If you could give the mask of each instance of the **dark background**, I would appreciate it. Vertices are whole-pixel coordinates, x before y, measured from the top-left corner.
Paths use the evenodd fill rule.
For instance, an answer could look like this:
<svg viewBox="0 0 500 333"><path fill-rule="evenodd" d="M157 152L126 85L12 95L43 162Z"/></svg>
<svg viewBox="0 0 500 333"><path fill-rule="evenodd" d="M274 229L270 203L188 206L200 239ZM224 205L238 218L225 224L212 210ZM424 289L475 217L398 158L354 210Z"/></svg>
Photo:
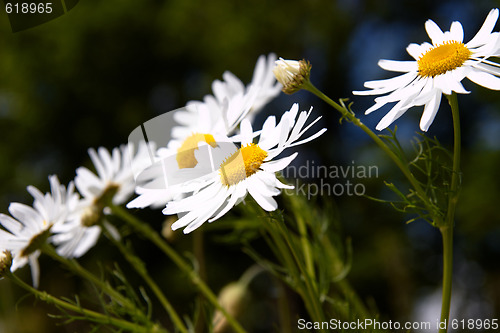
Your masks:
<svg viewBox="0 0 500 333"><path fill-rule="evenodd" d="M64 184L73 179L77 167L90 164L86 149L101 146L111 149L127 141L128 134L141 123L211 93L211 82L228 69L248 84L258 55L274 52L287 59L307 59L313 64L312 81L334 100L345 96L355 102L353 110L372 129L389 108L364 116L363 111L373 104L373 97L353 97L350 91L363 89L363 81L392 77L376 65L379 59L411 60L404 48L411 42L429 41L423 25L429 17L446 31L454 19L463 23L466 42L478 31L490 9L498 7L499 1L319 1L264 1L238 2L227 0L195 1L138 1L126 0L82 1L66 14L48 23L12 34L5 12L0 15L0 211L6 213L10 202L32 203L32 199L25 189L28 184L48 191L47 175L57 174ZM463 188L456 217L455 274L452 317L465 318L499 318L500 308L500 222L498 204L500 197L500 94L475 85L465 80L464 85L472 94L459 96L463 138ZM405 226L408 217L393 211L390 206L357 197L332 196L329 200L338 207L344 235L352 238L354 254L350 280L363 299L376 305L383 318L394 320L426 320L425 311L434 316L440 307L441 245L439 232L421 220ZM322 125L328 127L327 133L314 144L308 144L296 163L312 160L322 165L378 165L379 178L363 181L371 196L390 198L391 194L384 188L383 180L400 181L400 174L377 150L365 134L349 123L339 126L337 112L307 92L300 92L292 96L281 95L265 108L265 114L256 120L261 122L266 114L280 114L297 101L304 110L314 105L315 113L323 116ZM24 293L5 281L0 281L0 332L45 332L67 332L68 327L55 327L56 320L47 317L45 312L58 313L29 298L17 302ZM216 243L206 252L209 266L211 256L218 258L217 269L208 269L216 289L237 278L251 261L236 248L221 248L208 233L206 246ZM60 294L81 288L81 284L48 259L41 258L41 288ZM446 147L451 147L452 138L450 109L445 99L428 135L437 137ZM407 147L417 131L422 108L413 108L397 122L400 141ZM98 253L104 261L118 255L103 241L82 259L91 263ZM174 291L174 299L189 299L189 290ZM158 230L163 216L157 211L148 216L158 219ZM28 267L18 271L29 282ZM155 269L168 270L170 265L161 263ZM149 250L140 248L146 256Z"/></svg>

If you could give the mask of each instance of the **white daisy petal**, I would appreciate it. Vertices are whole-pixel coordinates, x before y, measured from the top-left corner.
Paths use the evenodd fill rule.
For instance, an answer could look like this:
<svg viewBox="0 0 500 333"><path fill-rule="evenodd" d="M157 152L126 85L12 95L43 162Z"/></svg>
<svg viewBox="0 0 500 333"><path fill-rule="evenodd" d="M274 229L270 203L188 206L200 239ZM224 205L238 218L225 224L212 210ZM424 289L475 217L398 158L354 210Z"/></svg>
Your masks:
<svg viewBox="0 0 500 333"><path fill-rule="evenodd" d="M268 179L264 177L260 177L260 175L265 173L260 173L249 178L248 185L247 183L248 188L253 187L258 189L260 194L263 196L267 197L276 196L280 194L281 192L279 189L274 186L274 182L270 183L269 184L269 179Z"/></svg>
<svg viewBox="0 0 500 333"><path fill-rule="evenodd" d="M378 65L382 68L389 71L400 72L407 72L416 71L418 68L416 62L412 61L398 61L382 59L383 60L379 60Z"/></svg>
<svg viewBox="0 0 500 333"><path fill-rule="evenodd" d="M105 162L98 156L103 154L98 154L95 149L89 148L88 153L95 167L97 172L100 177L107 177L107 175L108 171L106 169Z"/></svg>
<svg viewBox="0 0 500 333"><path fill-rule="evenodd" d="M431 99L427 105L426 103L420 122L420 127L422 131L426 132L432 123L437 113L440 104L441 98L441 94L437 93L431 98Z"/></svg>
<svg viewBox="0 0 500 333"><path fill-rule="evenodd" d="M428 35L432 41L433 46L434 45L438 45L444 42L444 34L437 24L433 21L431 20L427 20L425 24L425 28L426 30Z"/></svg>
<svg viewBox="0 0 500 333"><path fill-rule="evenodd" d="M410 84L418 75L414 72L410 72L390 79L375 81L369 81L365 82L365 88L371 88L374 90L364 91L358 91L352 92L356 95L378 95L388 93Z"/></svg>
<svg viewBox="0 0 500 333"><path fill-rule="evenodd" d="M12 264L11 269L12 272L16 271L17 269L25 266L28 262L28 258L26 257L22 257L13 253L13 255L14 255Z"/></svg>
<svg viewBox="0 0 500 333"><path fill-rule="evenodd" d="M194 205L198 204L196 203L207 201L214 197L219 192L222 187L222 184L214 184L207 187L203 190L196 194L190 197L188 197L180 201L169 202L163 210L163 213L167 215L170 214L176 214L182 212L190 211Z"/></svg>
<svg viewBox="0 0 500 333"><path fill-rule="evenodd" d="M441 91L443 94L450 95L451 93L451 88L449 84L448 76L446 75L438 75L440 76L435 77L433 81L434 81L434 87Z"/></svg>
<svg viewBox="0 0 500 333"><path fill-rule="evenodd" d="M489 13L485 21L480 29L476 35L465 45L469 48L473 48L488 42L488 38L494 27L498 19L499 13L499 9L492 9Z"/></svg>
<svg viewBox="0 0 500 333"><path fill-rule="evenodd" d="M365 115L367 115L379 109L388 103L384 102L378 102L373 105L373 106L369 108L365 111Z"/></svg>
<svg viewBox="0 0 500 333"><path fill-rule="evenodd" d="M276 210L277 206L277 202L271 197L267 197L264 195L260 193L259 189L254 187L255 186L249 186L248 189L249 193L262 208L267 211L272 211Z"/></svg>
<svg viewBox="0 0 500 333"><path fill-rule="evenodd" d="M411 43L406 49L410 56L411 55L415 60L419 60L423 53L426 51L425 48L420 45L413 43Z"/></svg>
<svg viewBox="0 0 500 333"><path fill-rule="evenodd" d="M460 82L465 78L467 74L470 70L470 67L460 67L450 72L450 74L456 82Z"/></svg>
<svg viewBox="0 0 500 333"><path fill-rule="evenodd" d="M243 139L242 144L249 144L252 142L251 138L253 137L252 134L252 126L248 119L244 119L241 123L240 127L241 133L241 135Z"/></svg>
<svg viewBox="0 0 500 333"><path fill-rule="evenodd" d="M200 226L212 216L223 203L226 198L227 190L222 189L222 190L210 198L210 200L205 201L206 204L202 206L199 205L190 211L188 213L172 224L172 231L180 228L185 227L184 233L188 233Z"/></svg>
<svg viewBox="0 0 500 333"><path fill-rule="evenodd" d="M494 32L489 35L485 44L481 44L474 48L468 47L473 53L473 57L470 57L476 61L483 60L493 55L494 56L498 54L500 49L500 32Z"/></svg>
<svg viewBox="0 0 500 333"><path fill-rule="evenodd" d="M9 216L4 214L0 214L0 224L7 229L10 233L15 234L19 234L22 230L22 224L16 220Z"/></svg>
<svg viewBox="0 0 500 333"><path fill-rule="evenodd" d="M400 101L384 116L378 124L377 123L376 129L380 131L386 128L406 112L408 108L402 107L404 101Z"/></svg>
<svg viewBox="0 0 500 333"><path fill-rule="evenodd" d="M296 188L292 185L288 185L281 182L280 180L276 179L275 186L278 188L289 189L293 189Z"/></svg>
<svg viewBox="0 0 500 333"><path fill-rule="evenodd" d="M270 136L272 131L276 126L276 117L274 116L269 116L264 123L263 126L261 133L262 136L265 137ZM260 139L259 143L263 142Z"/></svg>
<svg viewBox="0 0 500 333"><path fill-rule="evenodd" d="M298 153L295 153L287 157L279 159L279 160L267 162L261 165L262 170L269 172L277 172L284 169L286 167L297 157Z"/></svg>
<svg viewBox="0 0 500 333"><path fill-rule="evenodd" d="M461 83L460 80L456 80L454 76L455 75L449 75L445 77L451 90L452 91L461 94L466 94L471 93L465 89Z"/></svg>
<svg viewBox="0 0 500 333"><path fill-rule="evenodd" d="M452 23L450 29L450 39L453 40L457 41L462 42L463 40L464 35L463 28L460 22L455 21L453 22Z"/></svg>
<svg viewBox="0 0 500 333"><path fill-rule="evenodd" d="M59 241L55 240L55 244L61 244L58 248L58 253L66 257L73 258L79 258L88 252L91 248L95 246L101 234L101 228L98 226L93 226L86 228L78 227L75 223L74 227L66 234L73 236L69 239ZM61 252L65 250L65 253Z"/></svg>
<svg viewBox="0 0 500 333"><path fill-rule="evenodd" d="M136 208L143 208L151 206L151 207L155 208L163 206L172 199L172 195L169 191L162 189L146 189L143 194L142 194L130 202L125 206L129 209Z"/></svg>
<svg viewBox="0 0 500 333"><path fill-rule="evenodd" d="M313 140L317 138L326 132L328 130L325 128L323 128L317 132L309 137L300 141L295 142L289 145L289 147L293 147L295 146L304 144Z"/></svg>
<svg viewBox="0 0 500 333"><path fill-rule="evenodd" d="M483 72L485 72L496 76L500 76L500 68L483 63L478 63L473 65L473 66Z"/></svg>
<svg viewBox="0 0 500 333"><path fill-rule="evenodd" d="M375 102L380 103L389 103L398 101L404 99L408 100L411 98L408 96L414 96L419 94L422 90L425 85L426 81L424 80L416 80L410 85L401 88L385 96L379 97L375 99Z"/></svg>
<svg viewBox="0 0 500 333"><path fill-rule="evenodd" d="M488 73L486 73L474 68L471 72L467 74L467 78L477 84L492 90L500 90L500 78L494 76Z"/></svg>
<svg viewBox="0 0 500 333"><path fill-rule="evenodd" d="M203 209L195 219L183 230L184 234L187 234L201 226L204 223L212 216L216 213L215 207L220 207L225 201L227 197L225 193L219 195L215 197L212 203L212 206L207 205L207 207Z"/></svg>
<svg viewBox="0 0 500 333"><path fill-rule="evenodd" d="M238 200L245 196L246 192L245 188L241 187L236 187L230 197L226 205L215 216L208 220L209 223L213 223L212 222L217 220L224 215L232 208L234 207Z"/></svg>
<svg viewBox="0 0 500 333"><path fill-rule="evenodd" d="M16 219L23 222L24 226L36 231L44 230L43 224L44 222L48 225L49 221L44 221L41 216L36 210L31 207L21 203L14 202L10 204L8 209L10 214Z"/></svg>
<svg viewBox="0 0 500 333"><path fill-rule="evenodd" d="M40 251L36 251L36 252L29 256L28 259L31 269L32 279L34 288L38 288L39 284L40 276L40 269L38 261L38 258L40 254Z"/></svg>

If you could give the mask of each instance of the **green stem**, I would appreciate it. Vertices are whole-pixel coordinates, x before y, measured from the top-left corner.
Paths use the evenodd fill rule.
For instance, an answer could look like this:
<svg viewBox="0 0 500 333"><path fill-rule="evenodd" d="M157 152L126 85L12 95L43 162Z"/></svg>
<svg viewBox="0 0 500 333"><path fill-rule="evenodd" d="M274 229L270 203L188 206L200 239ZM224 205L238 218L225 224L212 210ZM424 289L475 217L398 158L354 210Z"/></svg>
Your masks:
<svg viewBox="0 0 500 333"><path fill-rule="evenodd" d="M461 178L460 174L461 146L461 134L458 103L456 93L451 94L448 98L452 110L454 133L454 146L453 165L451 185L451 190L447 214L447 218L445 226L453 225L455 209L458 201Z"/></svg>
<svg viewBox="0 0 500 333"><path fill-rule="evenodd" d="M315 272L314 263L312 257L311 247L307 235L307 230L305 222L303 218L297 215L297 220L298 228L300 235L301 243L305 257L305 261L307 272L312 280L315 280Z"/></svg>
<svg viewBox="0 0 500 333"><path fill-rule="evenodd" d="M206 269L204 251L204 240L203 231L201 228L199 231L193 234L193 253L198 265L198 273L201 279L205 281L206 281Z"/></svg>
<svg viewBox="0 0 500 333"><path fill-rule="evenodd" d="M134 332L166 332L163 330L156 326L153 328L130 322L92 311L59 299L45 292L37 290L26 283L10 272L6 272L6 276L19 286L31 293L43 301L49 304L53 304L57 306L76 313L83 315L85 319L95 323L106 324L112 325L123 330Z"/></svg>
<svg viewBox="0 0 500 333"><path fill-rule="evenodd" d="M193 235L193 253L197 263L198 267L197 271L199 276L202 281L206 281L206 271L204 251L204 241L203 230L199 229ZM205 332L206 320L206 313L202 304L204 303L205 299L202 294L198 294L198 298L200 303L198 314L196 318L195 329L195 333L201 333Z"/></svg>
<svg viewBox="0 0 500 333"><path fill-rule="evenodd" d="M289 310L290 304L286 292L286 290L281 280L275 279L275 284L277 288L278 297L277 298L277 310L278 314L280 331L283 333L292 333L293 331L291 321L290 308Z"/></svg>
<svg viewBox="0 0 500 333"><path fill-rule="evenodd" d="M147 316L140 311L131 301L110 286L107 282L103 281L81 266L76 260L63 257L58 254L51 245L45 244L42 248L42 252L48 255L65 266L65 267L69 269L74 273L89 281L101 289L105 293L110 296L113 300L117 302L128 310L130 314L147 322L148 320Z"/></svg>
<svg viewBox="0 0 500 333"><path fill-rule="evenodd" d="M440 218L433 214L434 211L433 206L425 192L405 163L385 144L383 140L359 120L354 114L331 99L314 86L309 80L303 86L303 88L311 92L337 110L347 119L363 130L393 161L398 167L409 181L415 190L419 198L423 201L426 206L428 211L433 215L433 219L436 225L440 225Z"/></svg>
<svg viewBox="0 0 500 333"><path fill-rule="evenodd" d="M119 241L115 239L112 235L105 231L107 238L118 248L125 258L135 270L143 279L147 284L153 292L169 315L175 327L179 330L184 333L188 333L188 329L182 321L177 313L162 291L152 278L148 274L146 267L143 261L138 257L132 253L132 251Z"/></svg>
<svg viewBox="0 0 500 333"><path fill-rule="evenodd" d="M363 303L350 284L347 279L343 279L339 281L338 280L337 284L342 293L347 300L348 298L350 305L351 303L354 311L356 311L356 316L362 319L367 319L372 318L370 314Z"/></svg>
<svg viewBox="0 0 500 333"><path fill-rule="evenodd" d="M307 272L307 268L303 264L301 258L295 249L293 245L293 241L290 236L287 229L282 220L277 223L279 232L281 233L286 244L291 253L296 264L300 272L304 277L304 284L303 295L305 303L310 303L309 312L314 321L321 322L325 321L325 317L322 309L320 297L318 293L318 289L317 285L314 280ZM309 302L306 300L307 298Z"/></svg>
<svg viewBox="0 0 500 333"><path fill-rule="evenodd" d="M440 333L446 333L449 321L452 287L453 261L453 240L454 218L456 207L458 201L460 185L460 171L461 149L461 134L459 112L457 97L455 93L450 94L452 95L447 96L452 112L454 132L454 145L453 164L451 184L447 213L444 225L440 227L443 241L443 282L442 301L441 316L440 320L447 323L446 327L439 330Z"/></svg>
<svg viewBox="0 0 500 333"><path fill-rule="evenodd" d="M220 305L216 296L199 276L193 268L172 248L164 241L162 237L147 224L141 221L121 207L112 205L110 207L113 213L135 229L152 242L166 255L186 274L187 274L191 281L207 299L210 303L218 309L226 318L235 331L241 333L245 332L242 326Z"/></svg>
<svg viewBox="0 0 500 333"><path fill-rule="evenodd" d="M449 318L451 301L452 287L453 254L453 227L452 225L448 227L441 227L440 230L442 235L443 245L443 278L442 301L440 322L442 323L446 322L445 328L440 328L439 333L443 333L447 332L447 328L449 325Z"/></svg>

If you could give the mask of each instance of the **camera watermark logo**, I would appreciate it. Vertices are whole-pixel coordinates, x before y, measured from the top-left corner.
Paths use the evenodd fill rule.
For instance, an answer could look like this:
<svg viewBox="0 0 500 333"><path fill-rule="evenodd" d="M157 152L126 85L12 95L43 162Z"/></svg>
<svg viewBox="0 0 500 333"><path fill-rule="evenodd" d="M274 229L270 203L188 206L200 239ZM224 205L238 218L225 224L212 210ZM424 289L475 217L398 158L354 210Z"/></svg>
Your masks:
<svg viewBox="0 0 500 333"><path fill-rule="evenodd" d="M200 109L195 105L188 106L165 113L146 122L134 129L129 136L129 145L132 149L144 142L148 143L149 157L148 161L140 160L132 160L132 169L136 183L140 187L153 190L163 190L167 193L186 183L199 181L208 175L219 170L223 173L246 168L242 154L233 155L240 149L224 135L217 136L207 133L189 131L184 127L179 125L179 118L183 116L195 116L203 119L202 114L206 110ZM231 163L227 163L228 156L233 156Z"/></svg>

